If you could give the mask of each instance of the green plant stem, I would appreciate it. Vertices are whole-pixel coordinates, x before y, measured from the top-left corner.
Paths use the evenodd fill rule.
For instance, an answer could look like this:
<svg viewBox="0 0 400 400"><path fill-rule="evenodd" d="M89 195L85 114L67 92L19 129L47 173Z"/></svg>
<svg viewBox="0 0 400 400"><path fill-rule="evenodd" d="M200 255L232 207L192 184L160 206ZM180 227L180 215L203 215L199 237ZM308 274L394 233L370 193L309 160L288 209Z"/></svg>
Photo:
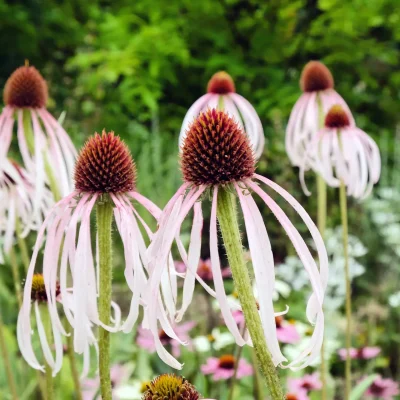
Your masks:
<svg viewBox="0 0 400 400"><path fill-rule="evenodd" d="M234 374L231 380L230 387L230 391L227 400L233 400L235 385L237 381L237 375L239 364L239 363L243 349L243 346L237 346L237 350L235 356L235 363ZM242 336L243 336L246 330L246 324L244 323L242 328L241 331Z"/></svg>
<svg viewBox="0 0 400 400"><path fill-rule="evenodd" d="M112 247L111 228L113 208L108 199L97 202L97 230L98 236L100 277L99 316L101 321L107 325L110 323L111 307L112 273ZM111 400L112 396L110 372L110 335L108 331L99 326L99 366L101 394L103 400Z"/></svg>
<svg viewBox="0 0 400 400"><path fill-rule="evenodd" d="M13 277L15 290L19 308L21 307L22 303L21 279L19 269L18 261L13 247L11 247L9 254L9 259L11 267L11 269Z"/></svg>
<svg viewBox="0 0 400 400"><path fill-rule="evenodd" d="M251 282L244 258L239 228L236 213L236 200L235 196L226 190L222 189L218 192L217 213L223 239L236 288L245 318L246 323L250 334L261 371L273 400L283 400L284 396L277 372L266 344L265 337L261 321L253 294Z"/></svg>
<svg viewBox="0 0 400 400"><path fill-rule="evenodd" d="M317 190L318 206L317 223L319 231L323 239L324 239L326 227L327 205L327 187L325 182L323 178L319 175L317 175ZM327 384L326 375L327 375L325 359L325 342L323 339L320 352L321 362L321 379L322 385L321 396L321 400L327 400Z"/></svg>
<svg viewBox="0 0 400 400"><path fill-rule="evenodd" d="M345 365L345 400L348 400L351 392L351 359L350 355L351 339L351 316L352 312L351 297L351 283L349 269L348 240L348 227L347 204L347 197L345 184L341 180L340 187L340 204L343 239L343 251L345 262L344 269L345 273L346 295L346 335L345 346L347 351Z"/></svg>
<svg viewBox="0 0 400 400"><path fill-rule="evenodd" d="M16 387L16 385L12 371L9 355L7 345L5 341L4 327L1 315L0 316L0 349L5 370L11 394L13 400L17 400L18 398Z"/></svg>
<svg viewBox="0 0 400 400"><path fill-rule="evenodd" d="M262 386L262 382L259 369L254 367L253 383L254 381L253 394L255 400L262 400L264 399ZM251 351L251 356L253 365L257 365L257 358L256 353L254 348L252 348Z"/></svg>
<svg viewBox="0 0 400 400"><path fill-rule="evenodd" d="M73 347L73 333L71 333L70 336L67 336L67 354L70 362L71 372L74 384L75 390L75 396L77 400L82 400L81 386L80 383L79 375L76 363L76 360Z"/></svg>

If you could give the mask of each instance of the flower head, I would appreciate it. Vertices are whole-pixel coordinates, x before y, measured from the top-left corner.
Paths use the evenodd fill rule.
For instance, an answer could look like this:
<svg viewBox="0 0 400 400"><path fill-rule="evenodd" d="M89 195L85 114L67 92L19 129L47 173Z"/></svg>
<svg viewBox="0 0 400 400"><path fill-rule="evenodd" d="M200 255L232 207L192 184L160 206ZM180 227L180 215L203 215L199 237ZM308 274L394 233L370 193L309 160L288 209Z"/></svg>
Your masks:
<svg viewBox="0 0 400 400"><path fill-rule="evenodd" d="M301 181L305 192L309 194L304 182L304 172L310 169L321 175L328 185L337 188L342 180L347 188L347 194L356 198L364 198L369 195L374 184L378 182L381 168L380 153L376 144L367 134L352 123L350 115L339 103L330 108L325 118L325 127L308 143L300 169Z"/></svg>
<svg viewBox="0 0 400 400"><path fill-rule="evenodd" d="M213 380L216 381L221 380L225 380L233 377L235 369L236 361L235 357L229 354L225 354L218 358L212 357L208 358L206 364L201 366L201 372L207 375L213 375ZM244 359L240 359L237 372L237 378L239 379L244 377L253 375L253 367Z"/></svg>
<svg viewBox="0 0 400 400"><path fill-rule="evenodd" d="M105 133L101 136L96 135L87 142L78 158L75 171L76 189L57 203L49 212L39 231L25 283L23 304L18 317L18 342L22 355L31 366L40 370L44 368L37 359L32 347L32 329L30 320L32 288L38 287L38 280L35 271L39 251L44 243L43 262L43 280L40 287L43 294L43 281L52 328L56 355L52 356L46 336L40 338L46 361L55 374L60 370L62 362L62 337L68 334L61 321L56 301L60 301L65 316L74 331L74 348L76 352L85 355L85 374L88 369L89 345L97 346L96 339L92 332L92 326L100 326L111 332L123 331L130 332L139 315L139 306L143 304L143 295L146 288L148 277L146 246L139 224L142 225L148 236L152 236L152 232L136 209L134 202L139 203L156 218L160 217L161 210L135 190L135 166L130 154L123 142L112 133ZM108 203L112 209L116 227L122 241L124 258L124 273L128 285L132 292L129 312L122 324L120 307L114 302L111 304L113 311L110 325L102 322L99 317L98 300L99 296L98 261L94 255L98 254L98 242L91 226L91 214L96 205ZM161 290L164 299L175 298L174 290L167 285ZM170 333L170 325L166 324L163 328ZM173 280L177 278L173 276L169 281L173 286ZM96 243L96 249L92 250L92 243ZM167 264L173 264L172 260L168 260Z"/></svg>
<svg viewBox="0 0 400 400"><path fill-rule="evenodd" d="M43 302L47 302L48 301L45 284L43 275L39 273L35 273L32 278L31 299L33 301ZM55 294L57 298L60 293L59 285L57 282L56 285L56 290Z"/></svg>
<svg viewBox="0 0 400 400"><path fill-rule="evenodd" d="M227 72L223 71L219 71L213 75L208 83L207 88L207 92L217 94L227 94L236 92L234 82L231 76Z"/></svg>
<svg viewBox="0 0 400 400"><path fill-rule="evenodd" d="M253 153L250 146L249 140L237 123L224 112L214 109L209 109L198 117L189 128L183 144L181 159L181 165L183 176L185 181L199 186L203 185L225 184L249 178L255 173L255 163Z"/></svg>
<svg viewBox="0 0 400 400"><path fill-rule="evenodd" d="M253 151L256 158L259 158L263 152L265 140L262 125L257 113L251 104L244 98L236 92L234 82L230 75L225 71L221 71L214 74L210 80L207 87L207 93L198 99L187 112L182 125L179 140L179 145L181 150L190 125L193 125L193 119L195 119L209 108L218 108L226 112L230 117L234 118L241 129L245 131L248 137Z"/></svg>
<svg viewBox="0 0 400 400"><path fill-rule="evenodd" d="M46 106L48 95L48 90L46 82L38 70L32 66L23 66L16 69L7 80L3 93L4 103L9 106L20 108L41 108Z"/></svg>
<svg viewBox="0 0 400 400"><path fill-rule="evenodd" d="M76 154L76 150L70 138L59 122L46 110L48 91L46 82L36 68L29 66L23 66L13 71L4 88L4 101L6 105L0 115L0 170L4 169L4 163L11 145L15 126L17 141L24 168L32 179L35 193L31 221L37 219L50 185L55 198L66 196L71 192L74 161Z"/></svg>
<svg viewBox="0 0 400 400"><path fill-rule="evenodd" d="M329 69L322 63L318 61L311 61L306 64L302 72L300 82L300 86L303 92L316 92L334 88L334 80L332 75Z"/></svg>
<svg viewBox="0 0 400 400"><path fill-rule="evenodd" d="M287 321L281 316L276 316L275 319L278 340L282 343L286 343L290 344L298 342L301 338L297 330L295 325Z"/></svg>
<svg viewBox="0 0 400 400"><path fill-rule="evenodd" d="M292 378L288 380L288 386L290 392L297 393L302 391L311 392L309 391L320 390L322 387L322 383L317 373L305 375L300 378Z"/></svg>
<svg viewBox="0 0 400 400"><path fill-rule="evenodd" d="M196 400L200 399L200 394L197 392L196 388L183 377L172 374L163 374L154 379L148 386L147 391L143 394L142 400L162 400L166 399L171 400Z"/></svg>
<svg viewBox="0 0 400 400"><path fill-rule="evenodd" d="M285 399L286 400L309 400L309 398L306 391L304 390L298 390L297 393L290 393L286 394Z"/></svg>
<svg viewBox="0 0 400 400"><path fill-rule="evenodd" d="M318 356L323 334L323 320L322 303L327 282L327 255L321 236L311 219L300 204L287 192L277 184L255 173L255 162L245 133L240 127L225 111L208 110L199 115L190 127L182 149L181 164L185 181L165 207L159 221L159 227L148 250L151 274L147 297L146 321L153 336L158 354L163 361L175 368L181 368L181 364L165 349L159 336L160 324L165 326L165 314L175 323L180 321L192 302L196 279L209 294L216 298L225 323L238 345L249 343L247 335L243 336L233 314L238 305L230 301L225 291L218 248L217 217L217 204L220 191L226 190L238 196L245 223L260 308L260 314L268 346L276 366L283 364L286 360L279 347L275 317L283 312L275 313L273 302L275 283L274 258L263 218L253 196L258 195L280 222L291 240L310 277L313 290L307 309L307 317L316 327L306 349L288 367L299 368L307 365ZM182 260L186 266L181 307L174 313L175 300L168 299L164 305L157 300L157 294L162 286L168 284L168 276L178 276L177 270L168 274L167 263L175 240ZM320 261L319 269L308 247L295 227L281 208L257 183L262 183L282 196L298 213L310 231L315 242ZM211 266L214 289L198 274L203 224L202 203L211 197L210 235L209 239ZM180 232L183 222L192 209L193 219L188 251L180 241Z"/></svg>
<svg viewBox="0 0 400 400"><path fill-rule="evenodd" d="M286 150L292 164L296 166L302 166L306 148L316 135L323 125L326 114L332 105L339 104L346 110L350 125L354 125L354 120L348 107L344 100L334 89L334 82L332 74L324 64L318 61L310 61L304 68L301 75L300 86L303 93L296 103L292 110L286 132Z"/></svg>
<svg viewBox="0 0 400 400"><path fill-rule="evenodd" d="M372 399L378 398L384 400L391 400L395 398L395 396L399 395L400 393L399 383L398 383L391 379L386 379L379 376L371 385L365 393L369 397L374 398Z"/></svg>
<svg viewBox="0 0 400 400"><path fill-rule="evenodd" d="M101 136L96 133L86 143L80 153L75 165L75 186L78 191L89 193L117 193L133 191L135 187L136 175L136 168L130 152L128 148L119 136L115 136L113 132L107 133L104 129Z"/></svg>

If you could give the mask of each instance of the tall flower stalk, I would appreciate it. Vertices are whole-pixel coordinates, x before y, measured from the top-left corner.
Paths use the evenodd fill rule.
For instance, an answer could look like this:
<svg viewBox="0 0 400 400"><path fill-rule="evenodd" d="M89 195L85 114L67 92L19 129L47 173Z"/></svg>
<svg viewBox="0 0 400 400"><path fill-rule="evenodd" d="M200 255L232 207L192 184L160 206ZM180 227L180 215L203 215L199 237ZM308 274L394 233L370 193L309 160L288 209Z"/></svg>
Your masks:
<svg viewBox="0 0 400 400"><path fill-rule="evenodd" d="M337 104L330 108L325 118L324 126L307 146L300 170L301 177L306 193L309 193L304 182L304 172L310 168L322 177L329 186L339 188L341 219L343 233L344 277L346 289L346 324L345 341L347 354L345 372L345 400L349 399L351 388L351 359L350 355L351 343L351 282L349 269L348 240L347 195L360 199L367 197L371 192L374 184L379 180L381 169L380 153L376 144L368 135L356 126L353 119L341 105ZM323 220L322 213L319 217Z"/></svg>
<svg viewBox="0 0 400 400"><path fill-rule="evenodd" d="M348 238L348 226L347 203L346 187L342 180L339 188L341 219L342 226L343 244L344 266L346 293L345 298L346 324L345 345L346 349L345 372L345 399L348 400L350 396L352 382L351 377L351 362L352 358L350 352L351 352L352 338L352 324L351 326L352 317L351 282L349 267Z"/></svg>
<svg viewBox="0 0 400 400"><path fill-rule="evenodd" d="M253 292L251 281L243 255L242 245L241 241L236 209L236 197L227 190L222 189L218 194L216 211L224 243L233 277L246 322L258 360L259 366L262 372L272 398L281 400L284 398L281 384L265 340L264 333Z"/></svg>

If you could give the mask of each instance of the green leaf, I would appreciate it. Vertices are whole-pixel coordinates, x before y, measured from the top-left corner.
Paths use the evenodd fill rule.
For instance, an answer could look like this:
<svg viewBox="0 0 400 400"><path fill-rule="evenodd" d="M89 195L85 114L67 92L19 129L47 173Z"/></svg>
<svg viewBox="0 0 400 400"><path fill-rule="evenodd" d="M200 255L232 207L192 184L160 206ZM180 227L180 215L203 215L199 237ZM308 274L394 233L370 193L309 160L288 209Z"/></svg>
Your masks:
<svg viewBox="0 0 400 400"><path fill-rule="evenodd" d="M366 378L355 387L352 391L350 395L350 400L357 400L361 399L363 395L368 388L378 376L377 374L372 374L374 375L371 375Z"/></svg>

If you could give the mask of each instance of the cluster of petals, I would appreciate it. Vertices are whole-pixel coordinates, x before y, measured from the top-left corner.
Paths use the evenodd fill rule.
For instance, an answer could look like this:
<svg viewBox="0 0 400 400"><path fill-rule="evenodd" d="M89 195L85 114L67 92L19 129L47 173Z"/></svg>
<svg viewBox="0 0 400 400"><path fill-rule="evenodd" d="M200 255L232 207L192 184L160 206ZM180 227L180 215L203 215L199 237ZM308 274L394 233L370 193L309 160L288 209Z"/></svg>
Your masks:
<svg viewBox="0 0 400 400"><path fill-rule="evenodd" d="M380 376L378 376L365 393L368 399L373 399L378 398L384 400L395 400L396 396L400 394L400 390L399 383L391 379L387 378L383 378Z"/></svg>
<svg viewBox="0 0 400 400"><path fill-rule="evenodd" d="M52 204L52 194L46 189L41 199L38 213L34 213L34 201L35 195L34 184L29 174L20 166L6 158L3 162L0 172L0 233L3 239L0 245L0 264L4 262L4 256L8 254L14 242L14 238L17 234L25 237L30 231L39 229L45 215Z"/></svg>
<svg viewBox="0 0 400 400"><path fill-rule="evenodd" d="M339 187L342 181L346 187L348 196L352 196L361 199L367 197L372 191L373 185L377 183L380 177L381 169L381 162L379 149L375 142L362 130L356 127L354 123L341 127L332 127L326 126L317 133L309 142L306 148L303 159L299 166L302 185L305 193L310 194L307 189L304 182L304 172L310 169L322 176L326 183L331 187Z"/></svg>
<svg viewBox="0 0 400 400"><path fill-rule="evenodd" d="M360 348L348 348L350 349L343 348L338 350L339 355L342 360L346 360L347 359L349 353L350 358L353 359L360 359L365 360L375 358L381 352L381 348L379 347L362 347Z"/></svg>
<svg viewBox="0 0 400 400"><path fill-rule="evenodd" d="M61 125L44 107L38 108L18 108L7 104L0 115L0 141L2 145L0 151L0 170L3 169L13 136L14 127L16 123L17 140L24 167L33 180L35 189L34 208L32 218L37 218L36 214L40 213L40 207L43 202L43 197L47 196L46 186L51 185L47 172L51 168L55 183L61 196L65 196L71 193L73 169L77 152L69 136Z"/></svg>

